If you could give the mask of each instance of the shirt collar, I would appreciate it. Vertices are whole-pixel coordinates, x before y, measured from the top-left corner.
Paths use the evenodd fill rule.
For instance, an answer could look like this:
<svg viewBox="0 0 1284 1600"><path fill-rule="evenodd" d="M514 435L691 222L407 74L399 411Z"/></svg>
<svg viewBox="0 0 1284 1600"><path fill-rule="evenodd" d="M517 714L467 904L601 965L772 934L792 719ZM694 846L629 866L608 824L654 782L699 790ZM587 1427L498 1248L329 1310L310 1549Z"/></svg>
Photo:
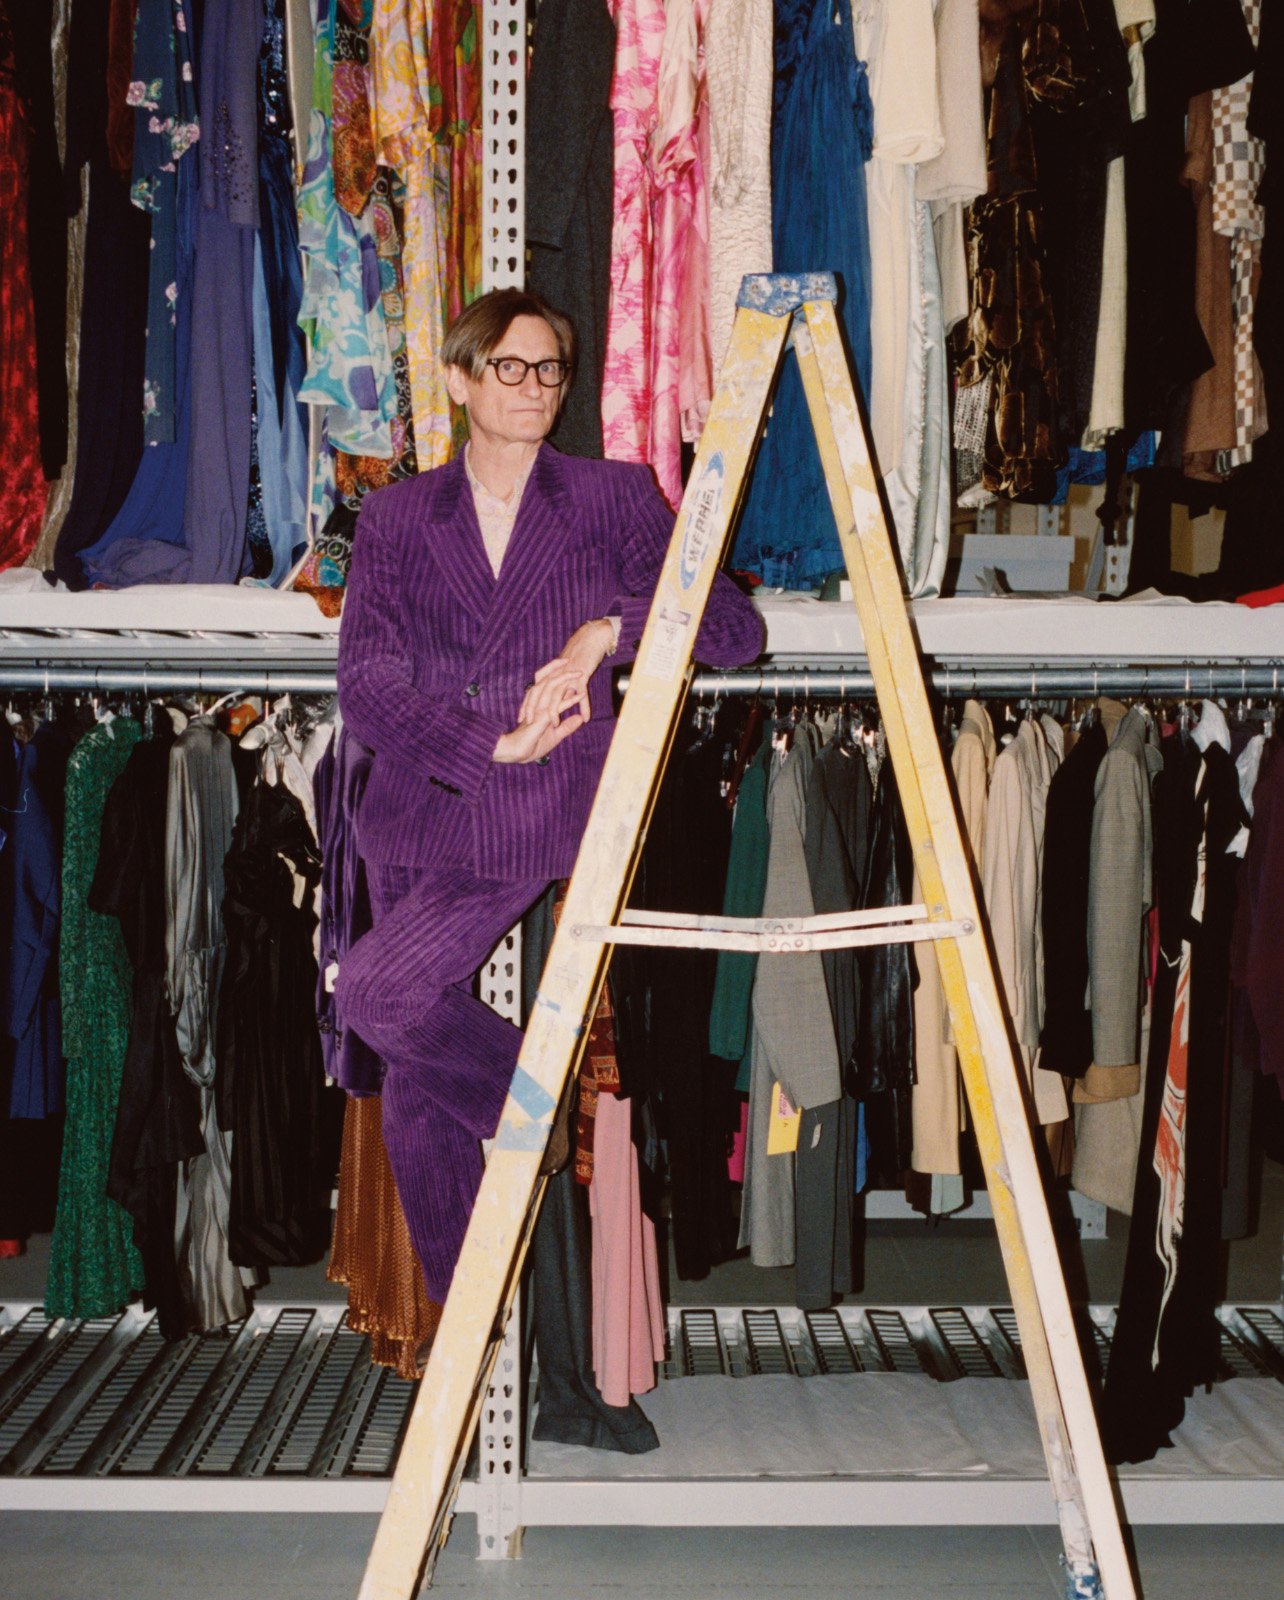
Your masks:
<svg viewBox="0 0 1284 1600"><path fill-rule="evenodd" d="M493 512L514 515L519 507L525 487L536 458L532 457L531 461L515 481L511 496L503 500L484 485L475 473L471 463L471 441L466 444L464 452L464 465L467 478L475 498Z"/></svg>

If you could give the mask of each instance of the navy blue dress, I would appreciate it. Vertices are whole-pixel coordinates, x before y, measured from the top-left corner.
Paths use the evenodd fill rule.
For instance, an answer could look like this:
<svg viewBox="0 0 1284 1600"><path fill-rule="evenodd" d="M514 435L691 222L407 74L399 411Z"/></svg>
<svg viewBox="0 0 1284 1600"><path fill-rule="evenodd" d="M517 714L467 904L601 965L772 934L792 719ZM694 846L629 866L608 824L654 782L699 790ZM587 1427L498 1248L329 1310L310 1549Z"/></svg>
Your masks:
<svg viewBox="0 0 1284 1600"><path fill-rule="evenodd" d="M869 290L870 264L865 168L872 146L873 116L865 68L855 57L850 0L775 0L775 80L772 135L773 253L776 272L830 270L839 278L841 323L862 393L868 391L871 367ZM734 566L761 574L764 583L809 589L844 564L796 363L790 355L784 363L770 423L760 448L735 547Z"/></svg>

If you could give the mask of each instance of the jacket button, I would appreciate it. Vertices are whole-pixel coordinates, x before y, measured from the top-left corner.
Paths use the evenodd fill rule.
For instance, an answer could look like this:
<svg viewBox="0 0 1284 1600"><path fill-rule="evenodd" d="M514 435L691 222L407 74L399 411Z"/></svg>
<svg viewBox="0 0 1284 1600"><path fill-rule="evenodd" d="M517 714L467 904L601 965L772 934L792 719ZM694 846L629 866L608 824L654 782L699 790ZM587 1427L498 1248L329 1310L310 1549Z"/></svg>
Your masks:
<svg viewBox="0 0 1284 1600"><path fill-rule="evenodd" d="M468 683L464 692L471 698L476 698L480 693L480 684L475 680Z"/></svg>

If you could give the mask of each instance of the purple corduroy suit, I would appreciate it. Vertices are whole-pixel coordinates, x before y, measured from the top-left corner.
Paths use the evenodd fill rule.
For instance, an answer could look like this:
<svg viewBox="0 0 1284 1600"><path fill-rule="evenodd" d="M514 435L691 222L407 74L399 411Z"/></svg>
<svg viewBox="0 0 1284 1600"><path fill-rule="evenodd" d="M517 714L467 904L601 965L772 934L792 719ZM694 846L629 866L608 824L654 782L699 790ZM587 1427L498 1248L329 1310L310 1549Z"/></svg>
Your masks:
<svg viewBox="0 0 1284 1600"><path fill-rule="evenodd" d="M341 626L338 675L342 717L375 758L359 816L359 846L368 868L374 925L341 963L336 996L344 1018L385 1060L383 1131L393 1172L430 1295L444 1301L481 1175L479 1140L494 1134L516 1062L521 1033L472 996L472 978L495 944L552 881L571 872L614 727L609 670L635 656L675 521L645 466L565 457L544 443L530 474L497 580L488 562L462 458L368 496L359 519ZM527 685L584 622L614 614L622 619L619 647L590 681L592 719L537 764L497 764L491 759L499 737L514 726ZM762 651L763 624L750 601L721 573L715 579L695 649L701 662L722 668L748 664Z"/></svg>

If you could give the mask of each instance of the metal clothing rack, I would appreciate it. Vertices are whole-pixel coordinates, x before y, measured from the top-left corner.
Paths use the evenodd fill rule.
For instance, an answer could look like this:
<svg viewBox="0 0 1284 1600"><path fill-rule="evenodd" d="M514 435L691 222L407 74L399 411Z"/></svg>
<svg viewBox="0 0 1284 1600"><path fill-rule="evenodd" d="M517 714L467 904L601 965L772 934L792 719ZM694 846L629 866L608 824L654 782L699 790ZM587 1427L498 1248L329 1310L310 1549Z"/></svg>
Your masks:
<svg viewBox="0 0 1284 1600"><path fill-rule="evenodd" d="M1023 697L1054 699L1105 695L1128 697L1278 697L1284 684L1284 659L1142 664L1112 662L1021 666L980 660L933 666L929 675L936 691L945 699ZM155 664L121 665L115 658L104 663L86 654L83 659L46 664L0 659L0 689L43 692L84 691L104 693L239 692L271 696L278 694L334 694L337 688L335 670L230 659L213 654L206 660L158 660ZM697 696L758 697L777 700L864 698L873 695L872 681L863 657L845 665L825 656L812 668L795 662L777 668L769 660L760 668L727 672L701 671L692 678L691 692ZM618 676L619 689L627 691L628 673Z"/></svg>

